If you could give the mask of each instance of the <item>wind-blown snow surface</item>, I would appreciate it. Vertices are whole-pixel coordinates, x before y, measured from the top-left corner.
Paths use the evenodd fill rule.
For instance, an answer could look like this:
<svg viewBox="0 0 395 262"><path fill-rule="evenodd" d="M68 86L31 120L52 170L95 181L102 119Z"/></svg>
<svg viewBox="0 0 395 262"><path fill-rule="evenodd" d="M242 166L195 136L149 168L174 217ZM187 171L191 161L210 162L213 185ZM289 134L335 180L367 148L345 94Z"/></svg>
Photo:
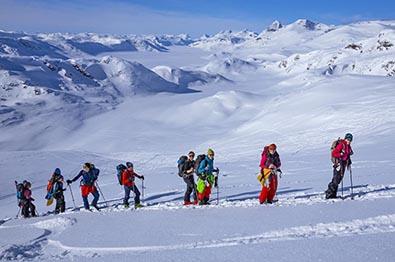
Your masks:
<svg viewBox="0 0 395 262"><path fill-rule="evenodd" d="M395 225L394 134L395 129L394 52L395 23L390 21L373 21L340 26L330 26L300 19L288 26L276 21L261 33L225 31L213 36L191 39L187 35L150 37L52 34L27 35L20 33L0 32L0 83L1 87L0 130L0 260L25 260L52 261L56 259L70 260L121 261L295 261L360 261L365 260L392 261L394 256ZM69 188L65 193L68 209L64 215L46 214L55 207L46 207L44 198L46 182L54 168L60 167L66 179L76 175L82 163L92 161L101 170L99 185L109 206L98 212L71 211L73 206ZM182 206L185 184L176 174L176 159L192 149L202 154L210 146L216 151L216 164L220 169L218 205L215 189L211 206ZM332 141L348 132L355 134L352 172L354 199L351 199L350 172L344 179L344 199L325 201L323 192L331 178L329 148ZM284 174L279 183L277 202L270 206L258 204L259 184L256 178L262 146L276 142L283 164ZM138 210L119 207L124 192L115 178L115 165L125 161L133 161L137 172L145 175L144 203L149 206ZM41 217L29 219L14 219L17 212L14 181L24 179L33 181L33 195ZM78 186L76 182L72 186L77 206L82 205Z"/></svg>

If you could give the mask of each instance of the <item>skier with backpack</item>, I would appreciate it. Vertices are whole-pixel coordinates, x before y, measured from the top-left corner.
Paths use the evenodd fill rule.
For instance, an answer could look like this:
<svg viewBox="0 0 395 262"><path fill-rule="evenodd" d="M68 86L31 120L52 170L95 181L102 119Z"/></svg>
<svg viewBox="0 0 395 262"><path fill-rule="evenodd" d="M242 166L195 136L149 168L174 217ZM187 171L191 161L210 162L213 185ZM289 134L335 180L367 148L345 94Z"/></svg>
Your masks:
<svg viewBox="0 0 395 262"><path fill-rule="evenodd" d="M19 201L18 205L21 209L22 216L25 218L32 217L36 217L36 208L34 204L32 203L35 199L31 196L32 194L31 187L31 183L25 180L24 179L23 183L17 183L17 181L15 181L15 183L17 191L17 197Z"/></svg>
<svg viewBox="0 0 395 262"><path fill-rule="evenodd" d="M258 179L262 186L261 192L259 196L259 200L260 204L266 203L270 204L272 203L276 193L278 184L278 172L281 176L281 170L279 169L281 166L281 162L280 157L277 151L277 147L274 143L264 147L261 157L260 166L261 170L259 176L258 174Z"/></svg>
<svg viewBox="0 0 395 262"><path fill-rule="evenodd" d="M207 155L199 155L196 160L195 167L198 178L197 183L197 196L199 201L199 205L207 205L210 198L211 192L212 187L218 187L218 176L213 174L219 172L218 168L214 169L214 152L212 149L208 149Z"/></svg>
<svg viewBox="0 0 395 262"><path fill-rule="evenodd" d="M183 178L183 179L187 186L186 191L184 195L184 205L189 205L193 204L195 205L198 203L196 189L196 185L194 180L195 164L195 159L194 161L195 154L193 151L189 151L188 156L181 156L179 160L178 161L178 171L179 169L178 175ZM190 202L191 194L193 193L194 202Z"/></svg>
<svg viewBox="0 0 395 262"><path fill-rule="evenodd" d="M95 185L95 183L98 177L100 170L96 168L93 164L89 163L85 163L82 170L81 170L77 176L70 180L70 179L66 181L69 186L72 182L73 182L77 181L80 177L81 178L80 185L82 198L83 200L85 210L89 210L89 206L88 197L89 194L92 194L94 198L91 204L95 209L99 210L97 203L99 199L100 196L97 189Z"/></svg>
<svg viewBox="0 0 395 262"><path fill-rule="evenodd" d="M45 198L47 199L47 205L51 205L54 199L56 200L55 213L56 214L65 212L65 200L63 192L67 189L63 188L64 179L59 168L56 168L49 181L48 180L47 189L47 194Z"/></svg>
<svg viewBox="0 0 395 262"><path fill-rule="evenodd" d="M353 151L351 147L351 143L353 139L353 135L351 133L347 133L344 139L339 139L333 142L331 148L331 157L333 165L333 176L332 181L328 184L328 188L325 192L326 194L326 199L337 198L337 193L339 184L341 183L346 169L350 169L352 164L351 159L351 155L353 155Z"/></svg>
<svg viewBox="0 0 395 262"><path fill-rule="evenodd" d="M140 208L144 206L140 203L140 192L136 185L134 181L136 176L140 179L144 180L144 176L138 174L134 172L133 164L130 162L126 162L126 169L123 171L122 176L122 184L124 188L125 194L123 202L125 208L129 208L129 204L130 192L133 191L135 195L134 200L135 209L136 208Z"/></svg>

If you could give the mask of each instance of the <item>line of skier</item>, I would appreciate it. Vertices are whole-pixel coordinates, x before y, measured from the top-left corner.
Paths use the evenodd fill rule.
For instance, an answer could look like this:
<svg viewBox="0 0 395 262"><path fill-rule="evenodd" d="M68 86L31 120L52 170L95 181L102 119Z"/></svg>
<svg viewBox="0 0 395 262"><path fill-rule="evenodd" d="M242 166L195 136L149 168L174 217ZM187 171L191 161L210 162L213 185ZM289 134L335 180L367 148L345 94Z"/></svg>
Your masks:
<svg viewBox="0 0 395 262"><path fill-rule="evenodd" d="M218 181L219 169L214 167L214 150L208 149L207 154L198 155L195 160L195 154L192 150L186 155L181 156L177 162L178 166L178 174L184 181L186 185L186 190L184 196L184 205L205 205L209 204L210 199L213 188L217 188L217 204L219 200L218 191ZM262 187L258 198L260 204L272 204L275 197L278 185L278 178L282 176L280 156L274 143L264 147L261 155L260 168L259 174L257 178ZM343 139L338 139L332 143L331 150L331 157L333 165L333 176L325 193L326 199L336 198L339 185L342 182L346 169L351 169L351 156L353 152L351 145L353 138L353 134L347 133ZM74 198L70 184L80 179L80 187L84 208L88 210L92 207L98 209L97 203L100 197L99 193L100 189L97 182L100 172L100 170L90 163L85 163L82 169L74 178L66 180L74 203ZM143 207L140 198L141 194L135 182L136 177L144 181L144 176L136 173L132 162L126 162L126 165L121 164L116 167L118 180L119 184L123 186L124 192L123 204L127 209L129 206L129 202L131 191L134 195L134 207L139 208ZM56 168L48 182L47 187L47 205L51 205L54 200L56 200L55 213L65 212L66 204L64 194L65 189L64 184L64 179L59 168ZM30 182L26 181L19 183L15 182L19 209L24 217L36 216L36 210L33 201ZM89 204L88 197L90 193L93 197L91 204ZM197 177L196 184L194 177L195 173ZM194 198L191 202L191 194Z"/></svg>

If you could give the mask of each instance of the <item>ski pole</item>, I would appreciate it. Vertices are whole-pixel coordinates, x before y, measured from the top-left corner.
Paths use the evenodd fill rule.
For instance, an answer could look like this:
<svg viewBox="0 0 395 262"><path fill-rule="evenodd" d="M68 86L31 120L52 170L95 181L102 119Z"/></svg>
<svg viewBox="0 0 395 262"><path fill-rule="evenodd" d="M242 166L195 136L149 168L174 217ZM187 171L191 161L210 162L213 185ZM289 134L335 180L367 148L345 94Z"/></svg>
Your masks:
<svg viewBox="0 0 395 262"><path fill-rule="evenodd" d="M343 178L342 176L341 187L342 197L343 199Z"/></svg>
<svg viewBox="0 0 395 262"><path fill-rule="evenodd" d="M100 193L103 197L103 199L105 203L106 207L108 207L108 204L105 198L103 193L102 192L100 187L97 181L96 180L96 184L95 182L97 189L98 187L98 189Z"/></svg>
<svg viewBox="0 0 395 262"><path fill-rule="evenodd" d="M74 207L74 209L77 209L74 197L72 189L69 183L68 186L70 190L71 195Z"/></svg>
<svg viewBox="0 0 395 262"><path fill-rule="evenodd" d="M144 183L144 178L142 181L142 202L144 202L144 188L145 190Z"/></svg>
<svg viewBox="0 0 395 262"><path fill-rule="evenodd" d="M219 205L219 180L218 182L219 178L219 170L217 167L217 174L216 178L217 182L217 186L216 190L217 192L216 191L217 195L217 205Z"/></svg>
<svg viewBox="0 0 395 262"><path fill-rule="evenodd" d="M353 200L354 199L353 190L353 186L352 173L351 164L350 167L350 171L349 169L350 173L350 177L351 189L351 199Z"/></svg>
<svg viewBox="0 0 395 262"><path fill-rule="evenodd" d="M18 212L16 216L17 219L20 213L22 208L21 207L20 205L19 208Z"/></svg>
<svg viewBox="0 0 395 262"><path fill-rule="evenodd" d="M217 181L217 205L219 205L219 185Z"/></svg>

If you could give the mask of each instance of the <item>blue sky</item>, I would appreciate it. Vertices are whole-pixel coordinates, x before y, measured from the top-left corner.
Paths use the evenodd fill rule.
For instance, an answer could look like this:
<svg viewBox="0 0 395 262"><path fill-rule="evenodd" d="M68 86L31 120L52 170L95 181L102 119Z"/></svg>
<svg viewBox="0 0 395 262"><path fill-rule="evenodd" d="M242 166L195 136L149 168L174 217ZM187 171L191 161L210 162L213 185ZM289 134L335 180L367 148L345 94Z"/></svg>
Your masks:
<svg viewBox="0 0 395 262"><path fill-rule="evenodd" d="M245 28L259 32L263 30L272 20L277 19L284 23L290 23L299 18L306 18L316 21L331 24L341 24L364 20L389 19L395 19L395 1L383 0L379 1L361 0L332 0L328 1L310 0L302 1L280 0L152 0L115 0L111 1L99 0L90 1L78 0L0 0L0 29L33 32L92 32L120 34L124 33L145 34L172 33L188 33L195 37L207 33L211 34L226 29L240 30Z"/></svg>

